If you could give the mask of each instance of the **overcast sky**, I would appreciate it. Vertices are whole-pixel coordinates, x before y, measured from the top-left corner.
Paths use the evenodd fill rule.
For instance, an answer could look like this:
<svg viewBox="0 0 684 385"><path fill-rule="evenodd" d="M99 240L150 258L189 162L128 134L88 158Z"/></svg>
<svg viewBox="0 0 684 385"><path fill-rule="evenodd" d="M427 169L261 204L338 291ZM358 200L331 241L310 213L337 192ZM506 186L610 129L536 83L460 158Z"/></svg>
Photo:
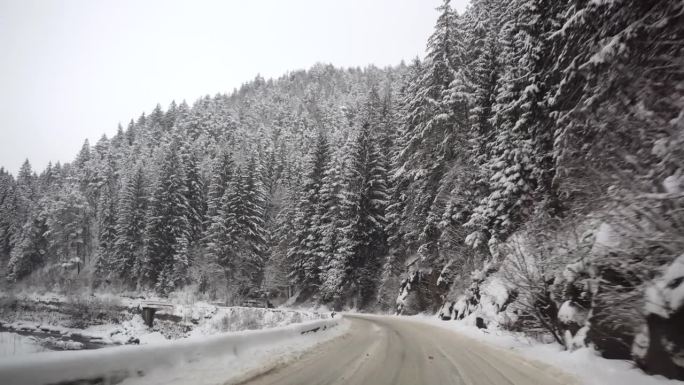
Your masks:
<svg viewBox="0 0 684 385"><path fill-rule="evenodd" d="M160 103L165 109L172 100L192 102L202 95L228 92L260 74L266 78L279 76L290 70L305 69L318 62L331 63L336 66L392 65L424 54L426 39L432 31L441 0L227 0L223 1L195 0L0 0L0 165L15 173L27 156L35 169L42 169L51 161L71 162L86 137L93 143L104 133L111 137L119 122L125 123ZM469 0L453 0L452 4L461 12Z"/></svg>

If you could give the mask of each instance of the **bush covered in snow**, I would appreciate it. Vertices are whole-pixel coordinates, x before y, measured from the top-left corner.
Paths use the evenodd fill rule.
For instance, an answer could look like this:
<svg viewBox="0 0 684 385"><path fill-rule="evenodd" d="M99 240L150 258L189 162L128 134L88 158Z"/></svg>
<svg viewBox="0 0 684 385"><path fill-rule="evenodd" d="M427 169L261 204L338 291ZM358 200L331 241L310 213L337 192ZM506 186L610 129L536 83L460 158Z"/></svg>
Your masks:
<svg viewBox="0 0 684 385"><path fill-rule="evenodd" d="M555 226L543 223L544 232L529 226L498 246L497 256L472 274L470 286L458 296L445 303L438 315L443 319L463 320L470 324L525 332L542 340L554 340L569 350L593 345L605 358L634 359L644 370L674 378L684 378L684 256L674 254L681 247L684 236L673 226L680 219L673 216L650 218L644 216L644 206L611 207L610 215L603 215L613 223L591 220Z"/></svg>

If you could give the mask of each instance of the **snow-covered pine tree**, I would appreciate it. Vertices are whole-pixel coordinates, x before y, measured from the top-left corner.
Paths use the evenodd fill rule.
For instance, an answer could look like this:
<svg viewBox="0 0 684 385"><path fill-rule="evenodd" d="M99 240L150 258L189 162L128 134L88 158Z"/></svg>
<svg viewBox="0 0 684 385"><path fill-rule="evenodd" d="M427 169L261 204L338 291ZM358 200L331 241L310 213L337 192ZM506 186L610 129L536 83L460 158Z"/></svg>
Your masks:
<svg viewBox="0 0 684 385"><path fill-rule="evenodd" d="M236 216L231 213L237 208L234 203L241 192L241 183L242 173L240 167L236 167L231 170L230 178L214 214L211 218L204 239L206 254L204 264L210 264L214 263L222 268L227 284L232 286L237 263L237 259L235 255L237 244L235 240L235 232L237 228L237 224L235 220Z"/></svg>
<svg viewBox="0 0 684 385"><path fill-rule="evenodd" d="M447 287L459 287L459 282L453 282L454 271L467 270L488 256L488 250L484 248L473 250L463 244L468 232L462 227L468 220L478 202L488 193L488 175L483 172L483 166L488 160L486 151L493 134L491 119L498 81L503 64L499 56L501 52L499 39L504 21L502 15L507 13L509 4L498 0L475 0L464 14L455 21L454 53L458 58L454 79L451 84L446 103L452 106L455 126L454 134L456 138L453 156L440 180L431 211L421 236L424 240L432 240L422 244L421 255L430 256L433 260L429 267L440 268L435 288L430 291L444 294Z"/></svg>
<svg viewBox="0 0 684 385"><path fill-rule="evenodd" d="M334 302L343 299L353 299L356 306L365 306L373 298L377 284L375 274L380 267L382 258L387 252L385 228L386 224L385 212L388 198L387 189L387 174L380 151L374 144L375 139L372 135L370 125L365 123L349 146L345 165L341 205L342 225L339 229L341 236L326 275L324 291ZM342 293L347 293L346 298L342 298Z"/></svg>
<svg viewBox="0 0 684 385"><path fill-rule="evenodd" d="M205 216L207 208L207 203L205 195L205 183L199 168L199 158L197 153L188 142L181 147L181 160L184 167L184 172L186 183L186 197L188 204L188 219L190 227L190 236L189 241L193 243L197 241L201 238L205 220Z"/></svg>
<svg viewBox="0 0 684 385"><path fill-rule="evenodd" d="M48 192L52 188L56 181L56 177L54 167L50 161L44 171L39 174L37 181L37 185L40 192L44 194Z"/></svg>
<svg viewBox="0 0 684 385"><path fill-rule="evenodd" d="M46 219L48 230L47 236L50 250L49 255L64 268L74 269L79 273L86 264L89 253L90 222L92 217L92 209L85 196L81 191L78 185L74 183L69 183L64 186L56 196L48 197L42 199L45 205Z"/></svg>
<svg viewBox="0 0 684 385"><path fill-rule="evenodd" d="M266 249L268 235L264 227L265 215L265 196L261 179L261 170L254 155L246 165L246 171L241 181L243 186L242 209L236 210L242 214L238 218L242 243L247 248L242 250L242 267L241 276L249 279L247 289L252 292L258 289L262 279L264 263L264 253Z"/></svg>
<svg viewBox="0 0 684 385"><path fill-rule="evenodd" d="M32 168L27 158L22 165L17 176L16 183L16 189L17 209L16 218L21 227L23 226L29 216L33 203L38 199L38 188L35 174L32 169Z"/></svg>
<svg viewBox="0 0 684 385"><path fill-rule="evenodd" d="M160 104L157 104L152 112L146 117L145 122L145 127L149 134L151 139L156 143L160 143L164 137L167 132L164 125L169 121L165 118L165 114Z"/></svg>
<svg viewBox="0 0 684 385"><path fill-rule="evenodd" d="M445 196L437 197L443 176L447 173L457 152L459 121L457 120L460 100L451 97L456 71L462 62L461 39L458 16L452 10L448 0L437 9L440 13L433 33L428 41L426 57L413 81L404 92L401 108L404 116L398 142L401 146L394 160L393 183L398 190L394 193L400 203L390 209L392 221L401 219L400 228L392 224L392 240L401 240L399 245L393 245L392 250L403 250L389 255L391 260L400 257L411 262L406 279L413 279L424 272L432 274L431 278L423 280L427 285L434 285L438 277L433 272L442 270L437 243L440 234L438 226L444 207ZM397 261L388 261L384 264L397 266ZM400 216L396 212L400 205L402 212ZM398 239L394 234L402 234ZM430 287L427 291L434 292Z"/></svg>
<svg viewBox="0 0 684 385"><path fill-rule="evenodd" d="M320 241L318 230L313 225L318 222L317 216L320 212L319 207L321 200L320 194L323 183L324 174L330 158L330 151L327 136L320 131L308 163L308 172L301 188L301 193L294 214L294 236L288 252L288 258L291 266L290 277L293 285L297 291L305 290L304 297L311 296L313 290L319 285L320 263L318 256L315 251L317 245Z"/></svg>
<svg viewBox="0 0 684 385"><path fill-rule="evenodd" d="M231 180L234 167L234 163L232 157L232 155L222 144L218 153L212 164L211 177L208 190L206 219L209 222L208 227L217 214L221 206L221 201L228 186Z"/></svg>
<svg viewBox="0 0 684 385"><path fill-rule="evenodd" d="M545 61L549 60L549 49L548 36L553 30L557 10L552 4L541 1L522 1L514 2L513 10L518 21L517 27L509 30L508 40L504 42L505 58L515 64L507 66L501 78L493 111L492 121L496 131L487 148L487 158L483 173L488 176L488 195L481 200L467 224L474 232L468 236L467 242L474 246L488 242L493 245L505 239L532 210L535 195L552 194L548 187L549 177L553 172L549 161L553 132L545 99L547 88L545 81Z"/></svg>
<svg viewBox="0 0 684 385"><path fill-rule="evenodd" d="M397 169L394 174L399 178L396 182L400 185L407 185L407 192L411 200L404 206L406 218L410 218L410 222L405 223L407 230L405 234L405 247L415 250L420 245L419 238L430 210L438 184L447 162L452 158L454 149L454 132L453 109L445 97L454 78L454 64L455 56L453 51L455 34L454 27L454 15L448 0L438 9L440 13L433 33L428 42L426 59L420 68L420 72L410 92L406 92L403 109L405 113L400 139L402 147L397 157Z"/></svg>
<svg viewBox="0 0 684 385"><path fill-rule="evenodd" d="M472 2L469 9L460 20L458 27L461 31L460 47L462 60L462 64L458 69L460 77L451 85L456 98L462 97L462 100L454 100L454 103L463 103L467 110L467 115L463 117L468 120L469 127L476 139L475 155L480 155L481 145L486 143L492 129L490 120L492 106L495 100L497 85L501 70L499 33L502 24L501 13L505 12L507 2L496 0L477 0Z"/></svg>
<svg viewBox="0 0 684 385"><path fill-rule="evenodd" d="M109 145L102 154L98 172L100 183L99 196L97 208L97 237L98 241L97 246L96 274L101 278L108 278L111 274L115 261L114 255L116 238L117 238L116 229L117 215L116 211L118 199L119 187L119 177L117 169L116 149Z"/></svg>
<svg viewBox="0 0 684 385"><path fill-rule="evenodd" d="M273 221L272 228L272 235L270 239L269 251L264 270L263 287L269 296L290 296L290 281L289 276L290 268L287 256L288 250L293 238L294 230L294 212L296 199L293 192L289 191L284 199L282 203L282 208L276 215Z"/></svg>
<svg viewBox="0 0 684 385"><path fill-rule="evenodd" d="M145 230L148 206L148 184L142 164L138 163L128 167L123 176L123 183L117 208L116 238L115 242L113 272L129 285L135 285L141 277L143 258Z"/></svg>
<svg viewBox="0 0 684 385"><path fill-rule="evenodd" d="M116 214L117 193L114 189L108 188L106 184L102 190L101 188L97 211L98 227L98 238L97 251L96 274L103 278L108 277L111 272L115 262L114 255L115 244L117 236L116 231Z"/></svg>
<svg viewBox="0 0 684 385"><path fill-rule="evenodd" d="M0 268L4 268L9 259L9 257L12 247L12 241L14 233L20 230L16 219L17 210L16 183L13 176L3 168L0 168Z"/></svg>
<svg viewBox="0 0 684 385"><path fill-rule="evenodd" d="M187 199L187 189L186 178L181 160L181 142L177 136L169 143L164 145L162 152L162 162L157 181L150 198L145 235L145 246L142 273L146 284L152 286L161 294L165 294L185 283L188 265L188 239L191 233L189 218L190 209Z"/></svg>
<svg viewBox="0 0 684 385"><path fill-rule="evenodd" d="M633 176L624 176L622 171L635 167L634 157L639 160L638 166L645 171L651 169L651 148L663 148L662 143L657 145L653 142L674 140L677 135L663 134L663 127L676 125L680 93L670 86L680 80L681 72L676 65L667 64L674 61L680 63L681 44L671 44L670 36L681 36L682 4L677 2L656 1L652 2L581 2L569 4L563 22L550 37L553 42L553 67L556 71L550 101L556 125L553 154L558 171L554 185L559 186L563 194L574 198L597 194L592 188L597 177L611 176L609 183L633 185ZM628 154L631 160L629 165L624 161ZM668 132L678 132L678 127Z"/></svg>
<svg viewBox="0 0 684 385"><path fill-rule="evenodd" d="M93 159L93 152L88 140L86 138L76 158L72 164L74 175L79 184L80 189L84 192L89 203L95 208L98 185L96 181L97 177L97 171Z"/></svg>
<svg viewBox="0 0 684 385"><path fill-rule="evenodd" d="M222 219L220 228L219 241L214 245L217 255L218 262L224 269L230 290L229 294L242 296L245 285L249 282L249 277L245 277L240 274L243 267L242 255L240 253L244 251L240 236L241 232L240 223L243 216L244 205L243 200L245 196L244 185L244 179L241 167L237 167L234 172L233 179L226 190L223 200L223 208L220 214Z"/></svg>
<svg viewBox="0 0 684 385"><path fill-rule="evenodd" d="M320 279L319 297L326 302L339 302L341 295L337 290L343 283L345 276L343 263L345 258L339 246L342 238L340 230L346 225L342 210L342 205L344 189L344 176L346 151L347 145L333 152L325 171L320 192L320 204L318 208L319 227L317 231L319 238L315 251L320 264L319 281Z"/></svg>
<svg viewBox="0 0 684 385"><path fill-rule="evenodd" d="M407 256L405 244L405 232L410 231L407 225L409 221L405 218L407 201L409 197L407 191L413 180L405 174L404 163L406 154L401 155L405 147L405 142L410 138L413 126L400 119L394 146L390 148L391 174L389 175L390 197L387 209L387 224L386 231L388 238L388 253L382 268L379 293L379 300L383 306L388 307L393 306L398 290L398 285L392 285L403 269L403 263ZM418 91L419 80L422 73L422 63L416 58L408 68L400 94L400 101L397 108L399 116L406 116L408 107L413 97Z"/></svg>
<svg viewBox="0 0 684 385"><path fill-rule="evenodd" d="M23 278L45 263L47 254L50 246L46 234L49 229L47 223L47 217L44 210L36 204L23 225L14 242L7 268L7 279L11 282L15 282Z"/></svg>
<svg viewBox="0 0 684 385"><path fill-rule="evenodd" d="M164 132L170 132L176 124L180 117L180 115L187 111L181 111L174 99L170 104L168 108L163 114L163 116L160 121L160 124Z"/></svg>

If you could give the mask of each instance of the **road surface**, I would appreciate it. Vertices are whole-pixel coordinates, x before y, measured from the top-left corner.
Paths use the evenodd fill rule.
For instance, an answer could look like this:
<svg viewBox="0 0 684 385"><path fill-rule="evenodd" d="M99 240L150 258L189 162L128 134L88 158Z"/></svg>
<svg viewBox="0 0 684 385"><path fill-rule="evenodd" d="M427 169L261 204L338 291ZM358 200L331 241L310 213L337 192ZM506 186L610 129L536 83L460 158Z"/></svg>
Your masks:
<svg viewBox="0 0 684 385"><path fill-rule="evenodd" d="M419 322L393 317L363 316L347 316L352 323L349 333L322 344L305 354L299 359L289 364L274 368L240 383L246 385L311 385L318 384L371 385L399 384L412 385L445 385L449 384L478 385L562 385L577 383L572 377L552 367L525 359L510 351L489 346L451 331Z"/></svg>

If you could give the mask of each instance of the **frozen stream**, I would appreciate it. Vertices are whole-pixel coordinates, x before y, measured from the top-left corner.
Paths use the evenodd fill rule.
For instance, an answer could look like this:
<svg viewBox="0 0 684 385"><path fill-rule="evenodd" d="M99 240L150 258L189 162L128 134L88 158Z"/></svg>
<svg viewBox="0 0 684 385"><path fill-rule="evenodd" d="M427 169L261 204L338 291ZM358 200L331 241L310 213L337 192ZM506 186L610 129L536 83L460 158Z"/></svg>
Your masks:
<svg viewBox="0 0 684 385"><path fill-rule="evenodd" d="M34 353L55 350L70 350L93 349L110 346L75 334L67 335L51 332L16 330L0 329L0 360L4 357Z"/></svg>
<svg viewBox="0 0 684 385"><path fill-rule="evenodd" d="M40 344L36 337L26 336L11 332L0 332L0 359L11 356L27 354L50 350Z"/></svg>

